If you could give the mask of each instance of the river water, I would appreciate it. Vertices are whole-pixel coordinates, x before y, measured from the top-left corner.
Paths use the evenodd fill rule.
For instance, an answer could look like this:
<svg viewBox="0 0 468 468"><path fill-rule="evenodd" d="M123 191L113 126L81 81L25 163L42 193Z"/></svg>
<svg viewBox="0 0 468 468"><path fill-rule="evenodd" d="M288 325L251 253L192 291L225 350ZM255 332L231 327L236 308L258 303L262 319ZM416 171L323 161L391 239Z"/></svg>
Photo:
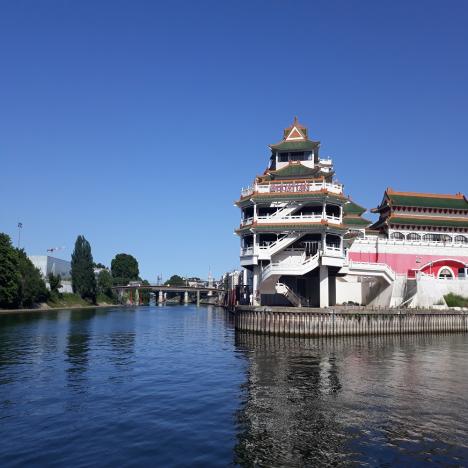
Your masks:
<svg viewBox="0 0 468 468"><path fill-rule="evenodd" d="M289 466L358 465L377 466L468 465L468 334L320 339L286 339L236 334L228 314L214 307L175 306L156 307L94 309L0 316L0 462L2 466Z"/></svg>

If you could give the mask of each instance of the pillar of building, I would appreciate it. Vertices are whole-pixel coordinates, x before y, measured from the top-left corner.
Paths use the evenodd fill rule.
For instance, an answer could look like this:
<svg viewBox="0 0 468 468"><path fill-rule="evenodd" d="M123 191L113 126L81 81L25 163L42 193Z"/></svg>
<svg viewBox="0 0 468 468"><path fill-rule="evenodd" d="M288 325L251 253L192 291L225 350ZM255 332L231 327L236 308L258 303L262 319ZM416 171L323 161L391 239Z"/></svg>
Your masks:
<svg viewBox="0 0 468 468"><path fill-rule="evenodd" d="M252 296L252 305L259 305L257 298L258 290L259 269L259 265L255 265L253 269L253 275Z"/></svg>
<svg viewBox="0 0 468 468"><path fill-rule="evenodd" d="M184 304L187 304L189 302L189 298L188 291L185 291L184 294Z"/></svg>
<svg viewBox="0 0 468 468"><path fill-rule="evenodd" d="M248 277L247 274L248 276L247 270L245 267L243 270L243 279L242 283L245 287L247 285L247 281Z"/></svg>
<svg viewBox="0 0 468 468"><path fill-rule="evenodd" d="M319 288L320 296L320 307L329 307L329 284L328 267L321 264L319 271L319 278L320 284Z"/></svg>
<svg viewBox="0 0 468 468"><path fill-rule="evenodd" d="M160 290L158 294L158 303L163 303L164 300L163 291Z"/></svg>

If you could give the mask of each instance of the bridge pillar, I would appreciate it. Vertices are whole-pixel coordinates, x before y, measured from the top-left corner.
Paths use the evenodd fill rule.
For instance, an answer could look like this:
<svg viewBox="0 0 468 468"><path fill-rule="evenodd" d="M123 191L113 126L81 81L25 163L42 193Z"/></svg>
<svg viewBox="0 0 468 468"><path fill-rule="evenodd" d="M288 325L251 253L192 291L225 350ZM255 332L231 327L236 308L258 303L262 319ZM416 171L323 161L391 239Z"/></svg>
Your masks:
<svg viewBox="0 0 468 468"><path fill-rule="evenodd" d="M185 291L184 294L184 304L188 304L189 300L189 298L188 291Z"/></svg>
<svg viewBox="0 0 468 468"><path fill-rule="evenodd" d="M158 303L163 303L164 299L163 295L163 291L160 290L158 293Z"/></svg>
<svg viewBox="0 0 468 468"><path fill-rule="evenodd" d="M197 302L196 303L198 308L200 305L200 292L201 291L197 290L196 297Z"/></svg>
<svg viewBox="0 0 468 468"><path fill-rule="evenodd" d="M139 305L140 301L140 297L139 290L137 289L135 289L135 304L138 305Z"/></svg>
<svg viewBox="0 0 468 468"><path fill-rule="evenodd" d="M320 307L329 307L329 284L328 267L321 264L319 271L319 279L320 283L319 292Z"/></svg>

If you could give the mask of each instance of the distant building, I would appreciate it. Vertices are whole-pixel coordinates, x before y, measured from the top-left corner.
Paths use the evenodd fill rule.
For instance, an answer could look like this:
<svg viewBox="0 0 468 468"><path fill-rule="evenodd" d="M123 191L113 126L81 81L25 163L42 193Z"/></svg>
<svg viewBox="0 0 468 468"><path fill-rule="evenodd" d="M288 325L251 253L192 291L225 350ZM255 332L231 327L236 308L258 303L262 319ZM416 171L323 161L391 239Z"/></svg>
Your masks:
<svg viewBox="0 0 468 468"><path fill-rule="evenodd" d="M46 255L30 255L29 258L36 268L40 270L45 279L51 272L55 275L60 275L62 279L66 280L71 278L71 262L66 260L61 259Z"/></svg>

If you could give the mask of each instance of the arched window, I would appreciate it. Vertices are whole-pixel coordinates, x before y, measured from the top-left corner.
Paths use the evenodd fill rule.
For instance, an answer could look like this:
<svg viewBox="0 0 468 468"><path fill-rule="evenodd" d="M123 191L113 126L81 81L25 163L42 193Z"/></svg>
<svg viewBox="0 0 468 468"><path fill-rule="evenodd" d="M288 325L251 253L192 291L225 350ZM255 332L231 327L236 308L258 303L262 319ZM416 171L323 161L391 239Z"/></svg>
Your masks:
<svg viewBox="0 0 468 468"><path fill-rule="evenodd" d="M391 235L391 239L399 240L403 240L405 237L403 233L399 232L393 232Z"/></svg>
<svg viewBox="0 0 468 468"><path fill-rule="evenodd" d="M447 267L444 267L439 270L439 272L438 277L441 279L453 279L453 273L451 269Z"/></svg>
<svg viewBox="0 0 468 468"><path fill-rule="evenodd" d="M426 234L423 236L423 240L429 242L441 242L442 240L442 235L440 234L434 234L430 233L432 234Z"/></svg>
<svg viewBox="0 0 468 468"><path fill-rule="evenodd" d="M412 241L419 241L421 240L421 236L419 234L415 233L411 233L407 235L407 240Z"/></svg>
<svg viewBox="0 0 468 468"><path fill-rule="evenodd" d="M455 243L460 243L464 244L468 243L468 238L465 236L461 235L457 235L455 238Z"/></svg>

